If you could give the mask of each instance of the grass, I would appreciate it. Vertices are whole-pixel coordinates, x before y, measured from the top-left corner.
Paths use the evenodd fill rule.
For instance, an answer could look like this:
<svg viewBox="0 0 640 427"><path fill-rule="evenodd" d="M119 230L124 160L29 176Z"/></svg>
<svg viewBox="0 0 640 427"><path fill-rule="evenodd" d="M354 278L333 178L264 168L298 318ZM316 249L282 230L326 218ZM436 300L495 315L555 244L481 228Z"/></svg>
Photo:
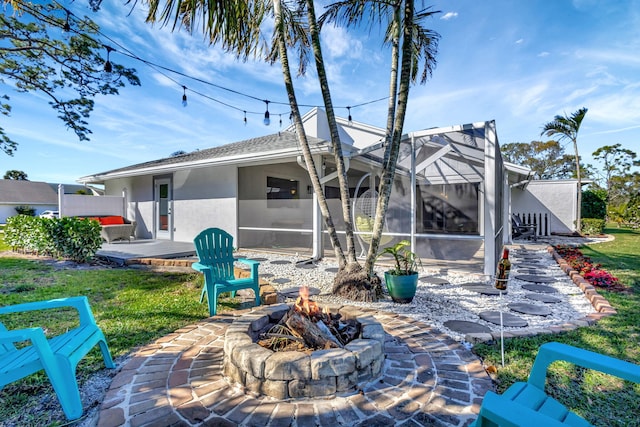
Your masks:
<svg viewBox="0 0 640 427"><path fill-rule="evenodd" d="M525 382L540 344L553 341L565 343L640 364L640 233L627 229L608 228L605 232L615 236L615 241L582 247L581 251L622 281L627 287L627 293L616 293L599 290L600 294L606 298L617 311L616 315L600 320L595 326L580 328L566 333L505 340L505 368L498 368L497 381L498 392L502 392L517 380ZM552 365L548 375L547 392L595 425L618 427L640 426L640 385L621 381L616 378L596 372L584 370L565 363L558 362ZM499 344L493 345L478 345L473 349L488 365L499 366L501 358Z"/></svg>
<svg viewBox="0 0 640 427"><path fill-rule="evenodd" d="M166 273L129 269L102 269L98 270L58 269L43 262L19 258L0 257L0 297L2 306L26 302L86 294L98 324L105 334L114 358L126 355L134 350L184 326L196 322L209 316L207 305L198 303L202 285L202 276L196 273ZM0 426L19 425L60 425L66 421L59 410L60 418L51 419L51 411L31 410L42 407L43 396L53 396L53 390L46 376L42 372L5 386L0 392ZM9 329L35 325L45 326L51 335L76 325L75 309L72 316L67 312L48 313L44 311L21 315L1 316L0 320ZM104 367L100 352L95 348L78 366L78 379L82 382ZM238 307L237 301L222 298L218 310L223 311ZM54 399L47 408L59 409L58 401Z"/></svg>

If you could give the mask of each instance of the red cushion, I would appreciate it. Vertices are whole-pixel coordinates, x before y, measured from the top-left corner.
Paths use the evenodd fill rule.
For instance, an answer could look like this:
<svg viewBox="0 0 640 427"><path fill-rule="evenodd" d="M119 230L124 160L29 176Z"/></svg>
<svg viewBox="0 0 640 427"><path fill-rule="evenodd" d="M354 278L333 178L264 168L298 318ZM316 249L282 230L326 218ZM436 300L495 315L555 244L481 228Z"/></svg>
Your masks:
<svg viewBox="0 0 640 427"><path fill-rule="evenodd" d="M108 217L104 217L100 218L100 221L101 225L109 225L124 224L124 218L121 216L110 216Z"/></svg>

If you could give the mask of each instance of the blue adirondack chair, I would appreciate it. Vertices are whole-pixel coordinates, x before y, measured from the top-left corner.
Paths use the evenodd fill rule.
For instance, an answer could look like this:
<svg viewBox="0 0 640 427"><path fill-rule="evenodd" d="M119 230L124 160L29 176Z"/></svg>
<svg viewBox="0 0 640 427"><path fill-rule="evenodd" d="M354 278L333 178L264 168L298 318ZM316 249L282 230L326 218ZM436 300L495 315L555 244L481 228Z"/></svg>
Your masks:
<svg viewBox="0 0 640 427"><path fill-rule="evenodd" d="M83 410L75 372L78 363L95 345L99 345L106 367L115 368L103 333L96 323L86 297L81 296L0 307L0 315L40 310L58 309L68 307L75 308L79 316L79 326L60 335L47 339L42 328L37 327L15 330L9 330L0 322L0 389L6 385L39 371L44 370L49 378L67 418L71 420L81 417ZM28 340L30 345L16 347L14 343L21 343Z"/></svg>
<svg viewBox="0 0 640 427"><path fill-rule="evenodd" d="M242 289L253 289L255 296L256 307L260 305L260 298L258 274L259 262L243 258L234 258L233 251L233 237L225 231L218 228L209 228L197 235L194 242L199 261L193 264L191 268L204 274L204 284L199 302L202 302L206 293L211 317L216 315L218 295L229 291L234 298L236 291ZM235 278L234 265L235 261L249 265L251 269L251 275L247 278Z"/></svg>
<svg viewBox="0 0 640 427"><path fill-rule="evenodd" d="M566 361L585 368L595 370L633 382L640 383L640 366L635 364L564 344L553 342L542 345L535 360L527 382L518 382L509 387L501 396L489 391L485 396L478 417L471 427L561 427L572 426L587 427L592 425L583 418L571 412L562 404L544 393L547 368L555 361Z"/></svg>

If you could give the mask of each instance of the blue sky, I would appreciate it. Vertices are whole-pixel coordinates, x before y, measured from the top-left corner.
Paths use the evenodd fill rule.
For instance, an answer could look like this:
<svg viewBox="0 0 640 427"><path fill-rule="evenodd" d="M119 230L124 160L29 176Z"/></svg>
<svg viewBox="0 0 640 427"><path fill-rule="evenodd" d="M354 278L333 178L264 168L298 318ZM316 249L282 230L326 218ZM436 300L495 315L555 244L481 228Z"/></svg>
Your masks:
<svg viewBox="0 0 640 427"><path fill-rule="evenodd" d="M592 164L591 153L598 147L617 143L640 153L640 0L548 0L494 1L452 0L423 3L443 12L430 21L430 27L441 34L437 67L428 83L412 87L405 132L495 119L500 143L539 141L542 126L558 114L571 113L584 106L589 109L579 135L579 149L585 161ZM93 133L90 141L79 141L73 132L66 129L42 95L17 93L5 85L2 91L11 95L12 116L0 118L0 124L20 146L12 158L0 152L0 173L14 168L26 172L30 180L73 184L79 177L167 156L178 150L192 151L277 132L280 112L284 129L288 124L288 106L275 104L286 101L279 64L271 65L258 61L242 62L203 41L202 35L177 32L144 23L144 11L139 5L133 12L119 0L105 0L101 11L93 14L82 0L65 4L75 15L89 15L101 26L102 32L141 58L235 91L272 101L270 108L272 123L267 128L261 121L266 104L170 73L164 75L138 61L121 55L111 41L103 40L117 50L111 54L112 60L137 69L143 86L122 88L119 96L99 97L89 122ZM388 86L388 51L382 47L379 35L328 27L323 37L325 59L336 106L344 107L386 97ZM384 128L386 101L351 109L353 120ZM308 75L295 81L300 104L322 105L318 85L311 67ZM250 113L244 126L242 112L192 93L191 89ZM181 106L182 86L187 86L188 107ZM568 155L574 153L571 145L564 146ZM337 112L346 117L346 108Z"/></svg>

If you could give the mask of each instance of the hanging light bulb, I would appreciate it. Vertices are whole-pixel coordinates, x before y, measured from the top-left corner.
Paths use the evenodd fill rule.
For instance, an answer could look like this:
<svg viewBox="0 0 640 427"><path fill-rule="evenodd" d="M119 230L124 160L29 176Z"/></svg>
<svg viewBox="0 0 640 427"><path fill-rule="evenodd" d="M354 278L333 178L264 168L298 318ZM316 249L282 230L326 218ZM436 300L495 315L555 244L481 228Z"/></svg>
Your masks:
<svg viewBox="0 0 640 427"><path fill-rule="evenodd" d="M351 110L350 112L351 107L349 106L346 107L348 111L348 124L351 125L352 125L352 121Z"/></svg>
<svg viewBox="0 0 640 427"><path fill-rule="evenodd" d="M183 86L183 90L182 103L183 107L187 107L188 104L187 99L186 91L187 87L185 86Z"/></svg>
<svg viewBox="0 0 640 427"><path fill-rule="evenodd" d="M113 70L112 63L111 65L110 58L110 52L114 50L114 49L109 46L105 46L105 48L107 51L107 58L105 63L104 64L104 68L103 68L105 73L111 73Z"/></svg>
<svg viewBox="0 0 640 427"><path fill-rule="evenodd" d="M243 111L244 115L244 119L243 119L245 127L247 124L247 120L246 111Z"/></svg>
<svg viewBox="0 0 640 427"><path fill-rule="evenodd" d="M66 18L65 22L63 26L63 37L66 39L70 38L71 34L71 27L69 21L70 12L69 11L65 9L66 14Z"/></svg>
<svg viewBox="0 0 640 427"><path fill-rule="evenodd" d="M279 114L279 125L281 129L282 126L282 114Z"/></svg>
<svg viewBox="0 0 640 427"><path fill-rule="evenodd" d="M264 118L263 122L265 126L269 126L271 121L270 120L270 114L268 110L269 102L271 101L265 100L266 108L265 115L264 113Z"/></svg>
<svg viewBox="0 0 640 427"><path fill-rule="evenodd" d="M289 115L289 118L291 124L293 121L293 112L291 111Z"/></svg>

